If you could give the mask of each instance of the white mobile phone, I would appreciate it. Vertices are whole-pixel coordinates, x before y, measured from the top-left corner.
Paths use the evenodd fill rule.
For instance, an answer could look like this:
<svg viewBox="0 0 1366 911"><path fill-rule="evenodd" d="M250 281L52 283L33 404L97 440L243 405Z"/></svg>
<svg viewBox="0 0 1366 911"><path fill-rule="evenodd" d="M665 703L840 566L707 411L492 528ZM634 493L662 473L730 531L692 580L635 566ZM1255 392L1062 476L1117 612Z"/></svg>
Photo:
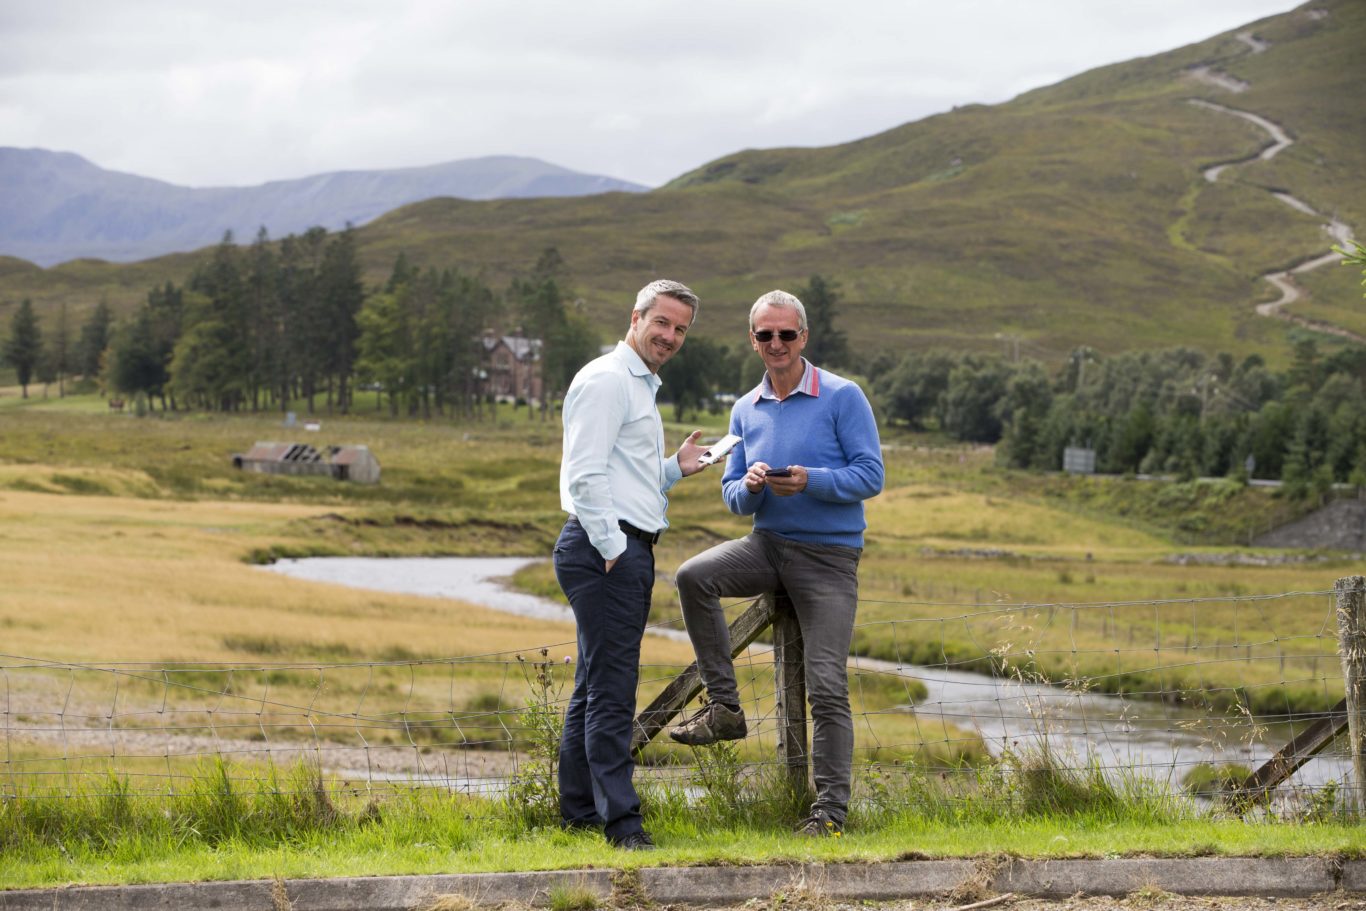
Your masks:
<svg viewBox="0 0 1366 911"><path fill-rule="evenodd" d="M705 465L714 464L726 457L729 452L741 441L741 437L732 434L728 434L709 447L699 456L698 462Z"/></svg>

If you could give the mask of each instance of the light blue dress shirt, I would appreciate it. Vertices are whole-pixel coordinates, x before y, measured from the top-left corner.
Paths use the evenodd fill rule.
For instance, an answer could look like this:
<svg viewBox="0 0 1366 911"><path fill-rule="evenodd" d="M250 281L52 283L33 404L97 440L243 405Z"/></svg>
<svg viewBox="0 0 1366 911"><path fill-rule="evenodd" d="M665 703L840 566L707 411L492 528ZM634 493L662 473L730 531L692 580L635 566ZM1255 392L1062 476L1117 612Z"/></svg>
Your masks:
<svg viewBox="0 0 1366 911"><path fill-rule="evenodd" d="M662 422L655 401L661 381L624 340L611 352L585 365L574 378L563 402L564 443L560 477L561 506L566 512L576 515L592 543L606 561L617 558L626 548L626 537L617 524L620 519L649 533L666 529L667 492L682 476L676 453L665 460Z"/></svg>

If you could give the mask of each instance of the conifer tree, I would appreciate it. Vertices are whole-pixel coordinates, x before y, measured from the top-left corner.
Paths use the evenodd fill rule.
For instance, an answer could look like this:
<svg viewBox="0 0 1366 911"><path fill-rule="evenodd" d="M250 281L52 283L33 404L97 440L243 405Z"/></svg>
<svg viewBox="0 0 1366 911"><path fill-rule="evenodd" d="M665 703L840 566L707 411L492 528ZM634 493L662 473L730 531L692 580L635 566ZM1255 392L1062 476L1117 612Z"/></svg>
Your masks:
<svg viewBox="0 0 1366 911"><path fill-rule="evenodd" d="M21 388L21 398L28 398L28 387L43 355L43 344L42 335L30 299L24 299L11 319L9 336L0 352L5 362L15 370L17 380Z"/></svg>
<svg viewBox="0 0 1366 911"><path fill-rule="evenodd" d="M74 367L85 378L92 379L98 376L101 369L101 360L109 344L113 325L112 312L106 300L101 300L92 313L89 319L82 325L76 348L76 357Z"/></svg>
<svg viewBox="0 0 1366 911"><path fill-rule="evenodd" d="M835 327L835 313L839 299L837 284L817 274L811 277L807 285L795 292L805 307L810 335L803 355L815 366L832 368L846 365L850 362L846 334Z"/></svg>

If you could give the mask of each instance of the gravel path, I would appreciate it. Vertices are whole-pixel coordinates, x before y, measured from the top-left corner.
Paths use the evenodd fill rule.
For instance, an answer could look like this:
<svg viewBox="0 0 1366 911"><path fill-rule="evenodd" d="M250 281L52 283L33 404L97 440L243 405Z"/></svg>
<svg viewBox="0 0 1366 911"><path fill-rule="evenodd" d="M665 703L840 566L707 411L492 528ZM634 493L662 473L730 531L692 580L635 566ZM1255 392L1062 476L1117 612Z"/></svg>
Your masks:
<svg viewBox="0 0 1366 911"><path fill-rule="evenodd" d="M1286 306L1304 298L1306 294L1293 277L1341 261L1344 256L1330 250L1288 268L1267 273L1260 276L1280 292L1278 300L1258 305L1255 311L1262 316L1285 320L1312 330L1348 339L1366 345L1366 337L1341 327L1288 312ZM1201 172L1207 181L1214 184L1225 170L1261 160L1269 160L1294 144L1293 138L1278 124L1257 114L1201 99L1190 99L1191 104L1219 113L1238 117L1266 131L1272 141L1253 155L1213 165ZM1344 246L1355 237L1352 230L1345 222L1325 216L1303 201L1284 191L1268 191L1283 203L1304 214L1327 219L1322 229L1339 245ZM1247 91L1250 84L1206 65L1189 70L1189 76L1198 81L1236 94ZM1260 54L1271 46L1248 31L1237 34L1237 39L1247 45L1251 54ZM1323 18L1324 10L1309 11L1310 18Z"/></svg>

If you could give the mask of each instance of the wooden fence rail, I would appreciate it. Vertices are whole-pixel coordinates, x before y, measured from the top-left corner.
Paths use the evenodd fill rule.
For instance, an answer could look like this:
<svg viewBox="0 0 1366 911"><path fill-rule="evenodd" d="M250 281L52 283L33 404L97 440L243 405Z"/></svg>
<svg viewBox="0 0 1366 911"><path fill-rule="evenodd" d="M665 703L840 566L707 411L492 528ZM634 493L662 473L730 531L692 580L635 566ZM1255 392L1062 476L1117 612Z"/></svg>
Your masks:
<svg viewBox="0 0 1366 911"><path fill-rule="evenodd" d="M805 789L808 777L806 695L802 639L794 611L785 591L761 596L730 625L732 657L740 655L770 626L774 629L775 691L777 695L778 739L778 759L785 767L789 781L796 790ZM684 707L701 692L703 685L695 661L674 679L636 718L632 747L637 753L680 716Z"/></svg>

